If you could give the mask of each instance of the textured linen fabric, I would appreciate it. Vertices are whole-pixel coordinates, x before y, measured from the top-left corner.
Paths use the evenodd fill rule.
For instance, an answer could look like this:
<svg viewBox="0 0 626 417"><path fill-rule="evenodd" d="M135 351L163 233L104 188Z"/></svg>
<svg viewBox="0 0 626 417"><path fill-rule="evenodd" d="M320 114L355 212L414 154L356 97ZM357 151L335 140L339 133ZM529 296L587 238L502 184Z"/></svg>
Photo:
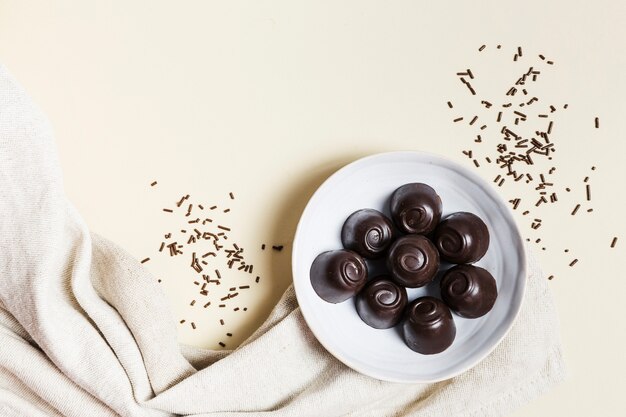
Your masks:
<svg viewBox="0 0 626 417"><path fill-rule="evenodd" d="M237 350L221 352L178 345L175 323L159 285L137 260L108 240L91 232L64 194L60 165L49 123L3 66L0 68L0 416L148 416L160 417L180 415L209 416L481 416L502 415L541 394L564 377L564 366L560 348L557 314L549 292L536 261L530 256L527 291L522 309L515 326L494 352L473 369L448 381L431 384L400 384L379 381L359 374L335 359L317 342L303 320L292 287L287 290L265 323Z"/></svg>

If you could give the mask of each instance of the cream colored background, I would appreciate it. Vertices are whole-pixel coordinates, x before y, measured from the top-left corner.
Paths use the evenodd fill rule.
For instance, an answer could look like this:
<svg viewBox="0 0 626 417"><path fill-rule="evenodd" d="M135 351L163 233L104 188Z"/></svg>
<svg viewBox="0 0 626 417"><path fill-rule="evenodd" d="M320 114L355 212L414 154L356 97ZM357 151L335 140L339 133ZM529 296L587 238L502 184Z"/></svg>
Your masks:
<svg viewBox="0 0 626 417"><path fill-rule="evenodd" d="M290 244L297 220L310 194L334 170L358 157L382 151L414 149L442 153L470 167L471 163L459 152L470 145L470 131L450 122L454 115L444 103L451 98L459 108L470 101L453 73L468 67L493 77L510 70L513 48L521 44L527 56L543 53L557 62L542 85L542 96L571 106L555 125L559 152L555 158L560 184L579 184L591 164L599 167L592 177L594 213L571 217L569 212L582 193L541 214L545 222L540 234L530 232L526 218L517 217L525 237L541 236L549 251L539 253L554 291L560 313L565 353L570 373L568 381L514 415L518 415L625 416L622 394L626 386L626 327L622 317L626 280L621 272L626 246L624 182L626 69L625 38L626 2L576 2L570 1L482 2L448 5L419 2L324 1L306 2L273 1L261 2L66 1L46 2L0 0L0 60L11 70L48 115L56 132L67 192L92 229L118 242L140 259L153 255L168 224L160 209L187 192L202 200L228 203L227 192L236 192L229 214L235 240L245 247L263 281L241 301L250 308L246 314L228 313L229 330L235 334L231 346L243 340L261 322L290 281ZM226 330L215 324L217 314L188 307L193 277L186 265L152 261L145 266L162 278L177 317L196 318L198 331L181 325L180 339L185 342L213 347ZM260 252L261 242L286 244L283 253ZM508 184L500 190L505 199L529 196ZM510 57L499 60L492 46L500 42ZM489 181L497 171L482 168L479 172ZM613 235L621 236L617 248L608 249ZM601 116L601 130L593 129L593 116ZM580 261L573 269L566 266L575 255ZM481 43L490 46L480 55L476 52ZM153 190L148 185L154 178L160 182Z"/></svg>

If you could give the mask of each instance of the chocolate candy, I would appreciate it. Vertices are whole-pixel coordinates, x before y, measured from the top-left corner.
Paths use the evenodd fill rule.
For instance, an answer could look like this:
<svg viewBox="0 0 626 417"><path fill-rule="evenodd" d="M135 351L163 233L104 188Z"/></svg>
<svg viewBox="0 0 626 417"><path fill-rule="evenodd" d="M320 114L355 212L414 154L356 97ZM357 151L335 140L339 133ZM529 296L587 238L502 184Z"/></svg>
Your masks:
<svg viewBox="0 0 626 417"><path fill-rule="evenodd" d="M440 221L442 213L442 203L441 199L434 189L425 184L419 183L410 183L402 186L395 190L391 197L390 204L391 217L398 229L406 233L413 234L428 234L432 232Z"/></svg>
<svg viewBox="0 0 626 417"><path fill-rule="evenodd" d="M410 349L422 354L434 354L439 353L447 349L452 343L456 335L456 328L449 308L440 300L433 297L427 296L416 299L408 306L407 317L403 324L403 334L405 342Z"/></svg>
<svg viewBox="0 0 626 417"><path fill-rule="evenodd" d="M426 237L419 235L407 235L396 240L392 245L387 256L387 267L392 277L395 282L406 287L414 288L424 286L434 279L439 267L439 255L436 248Z"/></svg>
<svg viewBox="0 0 626 417"><path fill-rule="evenodd" d="M382 256L384 252L389 246L393 238L393 226L391 222L385 215L378 211L373 209L361 209L351 214L344 223L341 234L341 238L344 248L355 251L360 255L367 258L376 258Z"/></svg>
<svg viewBox="0 0 626 417"><path fill-rule="evenodd" d="M480 267L469 265L457 265L446 272L443 277L440 284L441 290L441 296L444 302L454 311L460 316L467 318L475 318L483 316L492 309L497 297L497 289L496 282L492 275L486 270Z"/></svg>
<svg viewBox="0 0 626 417"><path fill-rule="evenodd" d="M442 260L459 264L476 262L483 257L487 250L489 245L489 232L484 222L477 216L471 213L465 212L457 212L446 217L437 227L434 233L434 242L441 256Z"/></svg>
<svg viewBox="0 0 626 417"><path fill-rule="evenodd" d="M335 250L324 252L317 256L313 262L310 271L310 278L312 286L315 291L321 298L330 303L340 303L350 298L363 288L366 283L367 277L367 268L365 262L357 253L346 250Z"/></svg>
<svg viewBox="0 0 626 417"><path fill-rule="evenodd" d="M369 282L356 297L356 308L359 315L364 322L370 326L377 329L385 329L395 326L401 319L408 301L405 288L398 286L384 275Z"/></svg>

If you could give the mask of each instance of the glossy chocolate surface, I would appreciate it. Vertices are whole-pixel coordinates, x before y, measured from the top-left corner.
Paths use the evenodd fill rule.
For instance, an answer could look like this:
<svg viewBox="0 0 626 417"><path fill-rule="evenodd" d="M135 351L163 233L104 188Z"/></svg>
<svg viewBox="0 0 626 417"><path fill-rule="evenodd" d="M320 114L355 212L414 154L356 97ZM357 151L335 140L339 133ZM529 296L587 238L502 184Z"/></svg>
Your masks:
<svg viewBox="0 0 626 417"><path fill-rule="evenodd" d="M435 231L433 240L438 250L442 260L459 264L476 262L484 256L489 246L490 237L488 229L484 222L477 216L471 213L465 212L457 212L446 217L437 227Z"/></svg>
<svg viewBox="0 0 626 417"><path fill-rule="evenodd" d="M416 299L409 305L406 318L403 324L403 334L405 342L410 349L422 354L434 354L442 352L448 348L454 341L456 334L456 327L450 309L440 300L433 297L427 296Z"/></svg>
<svg viewBox="0 0 626 417"><path fill-rule="evenodd" d="M364 322L373 328L384 329L395 326L403 316L408 300L405 288L399 286L390 280L389 277L381 276L369 282L356 296L356 308L359 315Z"/></svg>
<svg viewBox="0 0 626 417"><path fill-rule="evenodd" d="M396 240L392 245L387 256L387 268L393 280L398 284L407 287L414 288L424 286L434 279L439 267L439 255L436 248L430 240L423 236L419 235L406 235Z"/></svg>
<svg viewBox="0 0 626 417"><path fill-rule="evenodd" d="M365 262L357 253L346 250L335 250L324 252L317 256L313 262L310 271L310 278L312 286L316 293L324 300L331 303L340 303L350 298L363 288L366 283L367 277L367 268Z"/></svg>
<svg viewBox="0 0 626 417"><path fill-rule="evenodd" d="M405 233L414 234L429 234L435 229L441 218L442 214L442 200L432 187L422 183L410 183L402 186L395 190L391 197L390 204L390 210L392 219L398 229Z"/></svg>
<svg viewBox="0 0 626 417"><path fill-rule="evenodd" d="M492 275L486 270L480 267L469 265L457 265L446 272L442 278L440 285L442 299L452 310L460 316L467 318L478 318L490 311L495 303L497 296L497 289L496 282Z"/></svg>
<svg viewBox="0 0 626 417"><path fill-rule="evenodd" d="M344 248L355 251L360 255L367 258L376 258L382 256L391 243L394 237L393 226L390 220L382 213L373 209L361 209L351 214L347 219L342 227L341 238Z"/></svg>

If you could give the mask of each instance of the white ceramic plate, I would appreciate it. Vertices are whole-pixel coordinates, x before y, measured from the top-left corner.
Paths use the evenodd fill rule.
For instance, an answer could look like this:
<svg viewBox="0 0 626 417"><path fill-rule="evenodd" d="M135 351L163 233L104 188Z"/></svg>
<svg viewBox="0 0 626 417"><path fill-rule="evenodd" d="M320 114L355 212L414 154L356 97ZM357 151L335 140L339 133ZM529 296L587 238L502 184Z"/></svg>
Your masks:
<svg viewBox="0 0 626 417"><path fill-rule="evenodd" d="M356 161L342 168L327 179L311 198L302 215L294 239L292 259L294 286L303 315L311 330L323 346L338 359L355 370L378 379L397 382L434 382L450 378L471 368L488 355L505 336L515 320L522 302L526 280L526 262L522 239L508 208L488 183L466 169L440 156L415 152L393 152L374 155ZM488 225L491 240L487 254L476 264L488 270L497 279L498 297L492 310L480 319L464 319L454 315L457 331L456 339L450 348L440 354L424 355L414 352L405 345L399 327L383 330L374 329L362 322L356 311L353 298L337 305L328 303L317 296L311 285L309 273L311 265L316 256L323 251L341 248L340 232L344 221L353 212L362 208L375 208L389 215L388 198L397 187L410 182L423 182L433 187L442 198L444 216L454 211L468 211L476 214ZM438 278L425 288L408 289L410 301L425 294L438 295Z"/></svg>

